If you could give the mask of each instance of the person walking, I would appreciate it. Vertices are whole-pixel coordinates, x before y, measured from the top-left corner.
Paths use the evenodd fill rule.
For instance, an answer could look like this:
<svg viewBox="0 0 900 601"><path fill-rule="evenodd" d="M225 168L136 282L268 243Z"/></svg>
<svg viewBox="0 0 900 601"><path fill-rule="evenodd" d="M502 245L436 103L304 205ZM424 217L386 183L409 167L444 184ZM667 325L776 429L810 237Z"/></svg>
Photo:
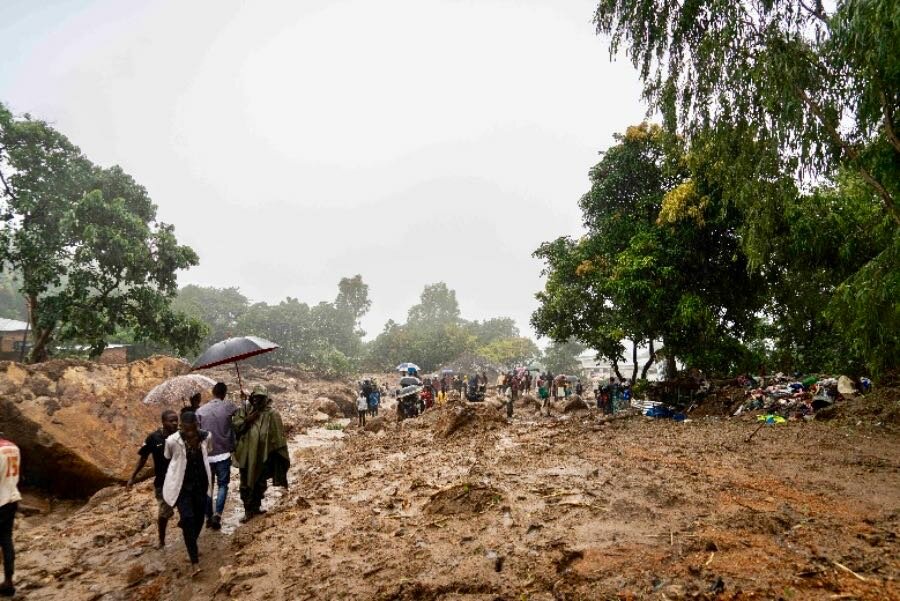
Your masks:
<svg viewBox="0 0 900 601"><path fill-rule="evenodd" d="M380 387L375 383L374 388L368 397L367 401L369 413L370 417L376 417L378 414L378 410L380 405L381 395Z"/></svg>
<svg viewBox="0 0 900 601"><path fill-rule="evenodd" d="M250 408L239 409L231 419L237 438L235 457L240 470L240 494L246 511L241 522L245 522L266 512L260 507L270 478L274 486L288 487L287 474L290 462L281 415L271 407L271 400L265 386L256 386L249 398Z"/></svg>
<svg viewBox="0 0 900 601"><path fill-rule="evenodd" d="M21 496L18 489L18 485L21 468L21 458L19 448L12 442L4 438L0 432L0 548L2 552L4 575L0 590L0 596L13 597L16 591L14 586L15 550L12 536L15 516Z"/></svg>
<svg viewBox="0 0 900 601"><path fill-rule="evenodd" d="M550 398L550 392L548 382L543 379L538 381L538 395L541 402L541 414L545 413L549 414Z"/></svg>
<svg viewBox="0 0 900 601"><path fill-rule="evenodd" d="M358 427L362 430L365 426L366 420L366 416L369 408L368 401L364 394L360 393L357 398Z"/></svg>
<svg viewBox="0 0 900 601"><path fill-rule="evenodd" d="M139 473L145 467L148 457L153 456L154 474L154 488L157 505L157 520L158 540L157 549L164 549L168 522L174 516L174 511L171 505L167 504L163 498L163 489L170 460L165 455L165 446L167 438L178 431L179 416L172 410L164 410L161 415L161 428L149 434L138 451L139 458L132 474L126 485L127 490L131 488L135 483Z"/></svg>
<svg viewBox="0 0 900 601"><path fill-rule="evenodd" d="M163 488L163 498L166 503L178 509L180 519L178 525L182 530L185 544L193 570L192 577L200 573L198 539L203 528L208 498L212 496L212 477L208 459L211 446L211 434L199 428L196 414L190 411L181 414L179 431L169 436L165 444L165 457L170 460Z"/></svg>
<svg viewBox="0 0 900 601"><path fill-rule="evenodd" d="M231 455L235 448L235 436L231 420L237 408L233 402L226 400L227 386L222 382L217 382L213 388L213 399L198 409L196 413L200 428L211 433L211 447L209 461L210 471L217 489L215 498L210 497L206 511L207 527L218 531L221 527L221 519L227 498L231 467Z"/></svg>

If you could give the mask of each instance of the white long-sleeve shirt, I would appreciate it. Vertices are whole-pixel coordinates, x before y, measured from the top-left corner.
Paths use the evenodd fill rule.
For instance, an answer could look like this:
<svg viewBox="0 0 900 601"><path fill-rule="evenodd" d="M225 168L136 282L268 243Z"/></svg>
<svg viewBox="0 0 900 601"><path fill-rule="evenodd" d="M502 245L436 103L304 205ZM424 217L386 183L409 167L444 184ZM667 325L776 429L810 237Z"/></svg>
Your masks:
<svg viewBox="0 0 900 601"><path fill-rule="evenodd" d="M174 507L181 491L187 464L186 446L180 432L176 432L166 439L164 454L170 461L163 487L163 500L169 505ZM201 448L205 470L207 475L208 489L207 494L212 498L213 490L213 481L208 461L208 457L211 446L211 435L207 432L201 430Z"/></svg>
<svg viewBox="0 0 900 601"><path fill-rule="evenodd" d="M19 501L21 497L17 487L21 470L20 453L19 448L12 442L4 439L0 439L0 506Z"/></svg>

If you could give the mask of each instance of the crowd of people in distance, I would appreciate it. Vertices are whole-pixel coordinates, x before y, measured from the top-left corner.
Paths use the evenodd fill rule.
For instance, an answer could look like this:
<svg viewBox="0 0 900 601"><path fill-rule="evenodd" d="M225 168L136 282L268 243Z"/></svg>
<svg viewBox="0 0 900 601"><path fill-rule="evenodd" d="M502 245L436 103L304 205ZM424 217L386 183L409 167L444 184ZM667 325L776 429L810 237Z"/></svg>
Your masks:
<svg viewBox="0 0 900 601"><path fill-rule="evenodd" d="M485 400L488 390L488 378L485 371L471 374L459 374L446 370L440 375L421 377L416 369L410 367L400 380L398 389L392 392L398 399L398 420L417 417L434 405L443 403L453 391L458 398L474 402ZM522 394L536 393L543 409L547 408L552 400L566 399L574 393L584 398L586 390L579 377L564 375L555 375L550 372L534 373L523 368L499 373L496 382L496 394L505 399L507 416L512 418L515 403ZM606 413L613 413L630 401L631 395L630 385L612 376L608 382L601 382L594 391L597 408ZM360 427L365 426L365 416L376 415L384 391L373 378L360 381L357 403Z"/></svg>

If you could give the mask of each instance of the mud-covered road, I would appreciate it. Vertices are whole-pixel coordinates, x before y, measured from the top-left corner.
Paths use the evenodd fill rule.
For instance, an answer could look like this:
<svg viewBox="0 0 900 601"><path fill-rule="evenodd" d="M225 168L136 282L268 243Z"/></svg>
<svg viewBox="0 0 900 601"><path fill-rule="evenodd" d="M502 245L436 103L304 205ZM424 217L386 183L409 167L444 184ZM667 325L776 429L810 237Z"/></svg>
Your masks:
<svg viewBox="0 0 900 601"><path fill-rule="evenodd" d="M743 442L757 424L748 420L707 418L681 423L634 416L604 419L592 411L542 416L522 404L510 422L495 401L476 406L457 402L398 425L387 415L364 433L352 425L341 432L310 420L304 404L294 398L281 407L294 426L291 488L273 502L268 515L222 533L205 531L200 538L202 575L189 579L186 553L176 528L163 552L151 548L155 536L152 491L148 482L131 491L105 489L80 511L26 519L18 530L20 589L26 599L92 600L103 599L406 599L410 600L677 599L900 599L900 432L892 427L858 419L792 423L763 429L750 443Z"/></svg>

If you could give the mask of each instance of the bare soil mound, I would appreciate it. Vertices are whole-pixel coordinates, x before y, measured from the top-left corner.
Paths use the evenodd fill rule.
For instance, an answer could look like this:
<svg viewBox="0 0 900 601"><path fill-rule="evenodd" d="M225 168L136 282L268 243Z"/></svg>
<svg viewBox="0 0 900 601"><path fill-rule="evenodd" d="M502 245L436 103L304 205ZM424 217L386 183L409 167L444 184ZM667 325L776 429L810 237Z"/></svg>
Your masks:
<svg viewBox="0 0 900 601"><path fill-rule="evenodd" d="M900 388L879 388L863 396L849 397L843 401L836 403L833 407L822 410L816 415L817 419L821 413L828 412L824 417L829 417L833 419L877 423L890 426L900 426Z"/></svg>
<svg viewBox="0 0 900 601"><path fill-rule="evenodd" d="M563 409L563 413L569 413L581 411L588 411L589 408L586 402L578 395L575 395L565 402Z"/></svg>
<svg viewBox="0 0 900 601"><path fill-rule="evenodd" d="M431 495L430 499L426 506L426 511L433 514L444 515L456 515L470 513L478 514L500 504L503 499L502 493L492 487L478 483L462 482L443 489Z"/></svg>
<svg viewBox="0 0 900 601"><path fill-rule="evenodd" d="M449 438L474 430L490 430L506 424L506 418L494 408L488 405L471 404L461 403L451 403L436 410L437 417L434 428L437 436L441 438Z"/></svg>

